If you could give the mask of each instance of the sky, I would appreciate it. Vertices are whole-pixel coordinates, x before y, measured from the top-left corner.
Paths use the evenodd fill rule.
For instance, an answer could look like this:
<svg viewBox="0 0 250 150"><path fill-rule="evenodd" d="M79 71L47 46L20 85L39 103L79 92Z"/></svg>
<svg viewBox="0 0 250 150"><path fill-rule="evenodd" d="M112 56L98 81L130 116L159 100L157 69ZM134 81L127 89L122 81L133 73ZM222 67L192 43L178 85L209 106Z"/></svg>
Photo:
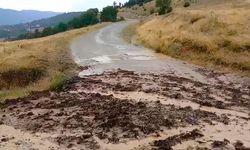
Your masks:
<svg viewBox="0 0 250 150"><path fill-rule="evenodd" d="M84 11L90 8L98 8L100 9L108 5L112 5L114 0L0 0L0 8L10 9L21 10L35 10L48 11L65 12L80 11ZM116 0L117 2L121 2L123 3L127 1L128 0Z"/></svg>

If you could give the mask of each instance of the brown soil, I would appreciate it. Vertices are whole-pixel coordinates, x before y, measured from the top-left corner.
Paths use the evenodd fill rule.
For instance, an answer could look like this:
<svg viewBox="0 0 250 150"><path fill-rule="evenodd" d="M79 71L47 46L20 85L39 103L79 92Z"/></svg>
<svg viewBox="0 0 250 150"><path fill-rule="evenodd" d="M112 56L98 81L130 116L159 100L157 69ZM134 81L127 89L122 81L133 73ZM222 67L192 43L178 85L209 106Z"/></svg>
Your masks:
<svg viewBox="0 0 250 150"><path fill-rule="evenodd" d="M23 132L38 136L39 140L42 138L40 134L47 134L45 139L58 146L50 146L49 149L112 149L113 146L132 141L139 141L155 135L155 139L145 143L139 143L140 146L144 145L149 149L172 149L184 142L191 141L195 141L198 146L205 143L207 147L215 147L224 146L228 143L221 142L216 139L208 139L207 126L212 127L218 125L225 127L235 124L241 128L249 126L250 98L250 85L237 85L233 83L227 84L219 83L212 85L202 83L188 79L169 75L139 74L129 71L119 70L115 72L108 72L101 75L95 75L84 78L75 78L73 83L64 88L62 92L51 92L47 91L35 93L28 97L10 100L0 103L0 128L13 127L17 130L19 129ZM16 136L5 135L0 135L0 149L8 148L9 143L13 142ZM186 132L180 131L172 135L170 134L164 137L162 133L182 128L187 129L194 126L196 128ZM240 144L241 137L237 142L230 139L226 141L236 144L235 148L244 148L245 143L248 147L247 139ZM22 140L17 147L21 149L25 147ZM166 103L171 99L175 101L179 105ZM182 101L189 101L190 105L182 106ZM196 109L192 104L201 105ZM207 110L207 107L217 111L213 111ZM132 96L141 93L141 96ZM134 148L141 149L135 145ZM202 140L202 142L197 142L197 140ZM214 140L213 144L210 140ZM130 149L126 147L122 149Z"/></svg>
<svg viewBox="0 0 250 150"><path fill-rule="evenodd" d="M154 141L153 146L158 147L155 149L166 150L171 150L173 149L172 146L177 145L179 143L184 142L182 141L195 140L197 138L203 137L203 135L199 130L195 129L190 132L186 133L181 133L183 134L173 136L168 138L164 140Z"/></svg>

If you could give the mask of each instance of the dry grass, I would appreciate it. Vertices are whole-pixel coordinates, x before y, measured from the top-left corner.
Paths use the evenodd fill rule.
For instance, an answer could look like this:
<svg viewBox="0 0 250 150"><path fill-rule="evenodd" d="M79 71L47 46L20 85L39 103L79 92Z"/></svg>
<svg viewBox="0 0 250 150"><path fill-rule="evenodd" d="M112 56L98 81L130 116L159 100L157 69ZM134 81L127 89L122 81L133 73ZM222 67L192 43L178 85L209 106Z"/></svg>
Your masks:
<svg viewBox="0 0 250 150"><path fill-rule="evenodd" d="M129 43L133 43L134 42L134 38L136 33L136 30L138 26L138 23L134 23L130 25L123 30L122 35L123 39L127 42Z"/></svg>
<svg viewBox="0 0 250 150"><path fill-rule="evenodd" d="M157 11L157 9L155 7L155 1L150 2L145 4L143 4L145 5L141 7L137 5L136 5L130 8L124 8L120 9L118 14L119 16L123 16L124 18L137 19L142 19L146 18L151 15L154 16Z"/></svg>
<svg viewBox="0 0 250 150"><path fill-rule="evenodd" d="M176 8L174 12L168 15L155 17L141 25L137 30L138 38L140 42L149 47L156 50L158 52L164 53L170 56L190 61L201 65L212 66L219 66L225 68L242 71L250 73L250 14L250 8L249 4L238 1L237 2L228 0L224 3L204 3L209 0L202 0L201 2L207 5L195 5L186 9L184 8Z"/></svg>
<svg viewBox="0 0 250 150"><path fill-rule="evenodd" d="M70 41L76 37L98 29L104 26L106 24L100 24L93 26L74 30L54 35L47 37L37 39L16 41L10 42L0 42L0 82L7 84L8 83L9 85L4 87L0 87L0 99L13 98L26 95L33 91L39 91L48 89L56 82L58 77L65 76L69 76L74 74L77 67L73 60L71 56L70 47ZM30 83L28 81L28 85L21 83L26 83L24 78L29 78L30 75L38 76L33 79L37 82ZM37 75L36 70L43 73ZM19 76L21 72L24 76ZM13 80L15 78L20 78L20 79ZM7 82L8 79L11 82ZM12 81L18 81L14 83ZM5 78L3 77L5 74Z"/></svg>

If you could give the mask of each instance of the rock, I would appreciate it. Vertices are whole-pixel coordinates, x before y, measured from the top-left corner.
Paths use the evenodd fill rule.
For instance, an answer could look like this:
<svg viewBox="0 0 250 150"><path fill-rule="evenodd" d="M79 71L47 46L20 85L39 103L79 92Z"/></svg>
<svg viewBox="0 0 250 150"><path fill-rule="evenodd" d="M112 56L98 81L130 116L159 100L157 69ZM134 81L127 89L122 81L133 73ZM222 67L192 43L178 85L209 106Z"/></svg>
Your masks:
<svg viewBox="0 0 250 150"><path fill-rule="evenodd" d="M230 143L228 140L224 139L224 141L215 141L212 143L212 147L215 148L222 148L226 146Z"/></svg>

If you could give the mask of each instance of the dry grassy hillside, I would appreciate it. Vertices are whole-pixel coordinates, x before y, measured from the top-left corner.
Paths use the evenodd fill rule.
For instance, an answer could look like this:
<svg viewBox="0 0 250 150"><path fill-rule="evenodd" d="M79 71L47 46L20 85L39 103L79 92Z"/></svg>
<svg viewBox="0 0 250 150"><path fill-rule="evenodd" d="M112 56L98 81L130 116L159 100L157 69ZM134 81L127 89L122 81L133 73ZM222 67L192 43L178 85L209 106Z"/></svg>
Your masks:
<svg viewBox="0 0 250 150"><path fill-rule="evenodd" d="M141 7L137 5L136 5L130 8L124 8L120 9L118 15L121 16L126 17L124 18L137 19L143 19L149 17L150 15L154 16L155 12L157 11L155 7L155 1L150 2L145 4L143 4L145 5Z"/></svg>
<svg viewBox="0 0 250 150"><path fill-rule="evenodd" d="M163 16L152 17L141 25L137 30L138 40L143 44L159 52L178 58L190 61L201 65L221 67L250 73L250 8L249 1L238 1L226 0L220 1L210 0L200 0L196 3L191 5L192 6L187 8L181 7L176 7L173 12L167 15Z"/></svg>
<svg viewBox="0 0 250 150"><path fill-rule="evenodd" d="M69 45L70 41L77 36L90 32L102 27L106 24L98 24L98 25L70 31L66 32L43 38L10 42L0 42L0 99L12 98L25 95L32 91L46 90L60 83L67 76L74 73L76 66L71 57Z"/></svg>

